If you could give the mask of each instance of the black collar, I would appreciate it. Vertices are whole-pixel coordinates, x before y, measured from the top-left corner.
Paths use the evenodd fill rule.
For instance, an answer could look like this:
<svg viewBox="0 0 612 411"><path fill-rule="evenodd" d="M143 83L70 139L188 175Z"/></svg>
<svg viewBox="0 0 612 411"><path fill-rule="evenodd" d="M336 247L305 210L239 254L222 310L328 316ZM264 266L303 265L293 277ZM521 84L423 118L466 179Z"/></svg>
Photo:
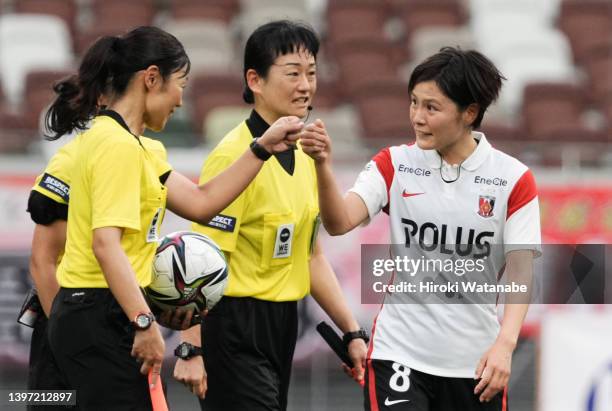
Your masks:
<svg viewBox="0 0 612 411"><path fill-rule="evenodd" d="M246 122L248 128L253 137L254 138L261 137L267 130L271 126L254 110L252 110L250 115ZM277 160L283 168L289 175L293 175L295 168L295 158L294 149L290 149L274 155Z"/></svg>
<svg viewBox="0 0 612 411"><path fill-rule="evenodd" d="M138 136L132 133L127 124L120 114L117 112L113 110L108 109L104 109L99 111L98 115L102 116L106 116L111 118L114 120L123 128L128 132L134 136L139 142L140 144L140 140Z"/></svg>

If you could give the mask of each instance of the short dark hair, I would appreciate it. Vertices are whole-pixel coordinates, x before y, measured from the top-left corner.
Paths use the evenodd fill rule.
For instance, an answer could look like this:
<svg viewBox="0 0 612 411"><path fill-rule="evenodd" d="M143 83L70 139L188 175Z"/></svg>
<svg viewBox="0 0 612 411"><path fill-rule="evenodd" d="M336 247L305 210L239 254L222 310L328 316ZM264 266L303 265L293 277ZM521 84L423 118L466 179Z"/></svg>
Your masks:
<svg viewBox="0 0 612 411"><path fill-rule="evenodd" d="M57 97L46 113L45 122L47 130L54 134L45 136L51 141L75 130L83 130L98 110L98 101L101 95L109 92L119 96L123 94L135 73L152 65L157 65L164 81L173 73L184 69L189 73L190 61L181 43L172 35L156 27L144 26L132 30L121 36L105 36L98 39L87 51L76 74L55 84L53 88Z"/></svg>
<svg viewBox="0 0 612 411"><path fill-rule="evenodd" d="M489 59L479 52L472 50L465 51L455 47L444 47L437 53L429 57L415 68L410 77L408 90L411 94L418 82L434 81L444 94L459 106L462 112L475 102L479 107L479 112L471 127L475 129L480 127L484 114L489 105L497 99L502 85L502 81L506 79Z"/></svg>
<svg viewBox="0 0 612 411"><path fill-rule="evenodd" d="M259 27L250 35L246 43L244 54L244 69L243 73L245 84L243 94L243 98L246 103L254 104L254 96L252 91L248 86L246 78L246 74L249 69L253 69L262 77L266 77L270 68L277 57L287 54L299 52L301 50L308 51L316 59L319 48L319 40L313 29L305 23L283 20L269 22Z"/></svg>

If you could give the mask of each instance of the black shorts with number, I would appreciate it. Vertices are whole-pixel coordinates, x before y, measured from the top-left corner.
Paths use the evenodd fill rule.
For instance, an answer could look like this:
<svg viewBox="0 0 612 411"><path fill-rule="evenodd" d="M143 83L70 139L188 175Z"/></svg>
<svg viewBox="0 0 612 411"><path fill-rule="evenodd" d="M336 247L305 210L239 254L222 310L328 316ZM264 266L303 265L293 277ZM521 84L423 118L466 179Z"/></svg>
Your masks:
<svg viewBox="0 0 612 411"><path fill-rule="evenodd" d="M202 323L202 344L208 384L206 396L201 402L202 409L206 411L286 411L292 360L297 337L297 302L270 302L247 297L241 298L225 296L208 314Z"/></svg>
<svg viewBox="0 0 612 411"><path fill-rule="evenodd" d="M141 366L131 354L134 338L134 330L123 311L109 289L97 289L89 288L75 289L61 288L54 300L48 325L49 343L58 366L71 389L76 390L77 404L81 411L151 411L152 407L147 378L140 373Z"/></svg>
<svg viewBox="0 0 612 411"><path fill-rule="evenodd" d="M377 411L381 410L396 411L508 411L506 390L496 395L491 401L482 403L479 400L479 396L474 394L474 390L479 381L471 378L455 378L435 376L414 370L393 361L379 360L368 360L365 377L364 398L364 407L366 411Z"/></svg>

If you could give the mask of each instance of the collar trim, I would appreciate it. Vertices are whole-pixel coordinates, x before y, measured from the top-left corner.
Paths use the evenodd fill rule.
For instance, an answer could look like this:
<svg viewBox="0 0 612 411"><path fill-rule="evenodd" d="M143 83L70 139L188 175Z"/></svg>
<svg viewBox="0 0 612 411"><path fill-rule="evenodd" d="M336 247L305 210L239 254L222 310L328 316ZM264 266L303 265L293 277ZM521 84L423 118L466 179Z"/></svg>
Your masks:
<svg viewBox="0 0 612 411"><path fill-rule="evenodd" d="M98 114L100 116L106 116L111 118L114 120L123 128L133 136L140 141L138 137L134 134L132 133L127 124L121 115L117 112L113 110L107 109L103 109L105 110L101 110Z"/></svg>
<svg viewBox="0 0 612 411"><path fill-rule="evenodd" d="M478 143L476 149L465 159L461 165L462 168L469 171L474 171L482 165L488 156L492 149L490 144L485 137L484 133L473 131L472 136ZM433 169L440 169L442 164L441 158L439 154L436 150L421 150L425 160L429 167Z"/></svg>

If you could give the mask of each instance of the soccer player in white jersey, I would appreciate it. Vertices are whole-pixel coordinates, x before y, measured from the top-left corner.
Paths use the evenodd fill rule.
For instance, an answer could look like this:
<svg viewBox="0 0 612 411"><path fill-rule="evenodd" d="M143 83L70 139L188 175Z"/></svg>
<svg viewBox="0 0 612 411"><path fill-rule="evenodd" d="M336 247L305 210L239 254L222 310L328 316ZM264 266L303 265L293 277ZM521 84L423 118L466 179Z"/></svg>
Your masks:
<svg viewBox="0 0 612 411"><path fill-rule="evenodd" d="M469 249L484 250L493 259L502 260L495 268L505 267L505 274L511 278L530 277L534 258L539 253L540 225L537 192L533 175L525 165L492 147L483 133L477 132L487 108L498 96L504 78L493 64L479 52L445 47L416 67L409 80L410 116L416 136L416 143L385 148L374 157L361 173L352 189L343 198L332 174L331 142L320 119L307 126L302 134L301 145L315 159L322 221L331 235L341 235L370 220L382 210L389 215L392 244L432 246L442 252L453 244L469 245ZM528 306L524 303L505 305L501 327L497 317L495 304L389 304L395 295L387 295L374 324L367 359L366 384L364 392L365 410L420 411L507 410L507 389L512 356Z"/></svg>

